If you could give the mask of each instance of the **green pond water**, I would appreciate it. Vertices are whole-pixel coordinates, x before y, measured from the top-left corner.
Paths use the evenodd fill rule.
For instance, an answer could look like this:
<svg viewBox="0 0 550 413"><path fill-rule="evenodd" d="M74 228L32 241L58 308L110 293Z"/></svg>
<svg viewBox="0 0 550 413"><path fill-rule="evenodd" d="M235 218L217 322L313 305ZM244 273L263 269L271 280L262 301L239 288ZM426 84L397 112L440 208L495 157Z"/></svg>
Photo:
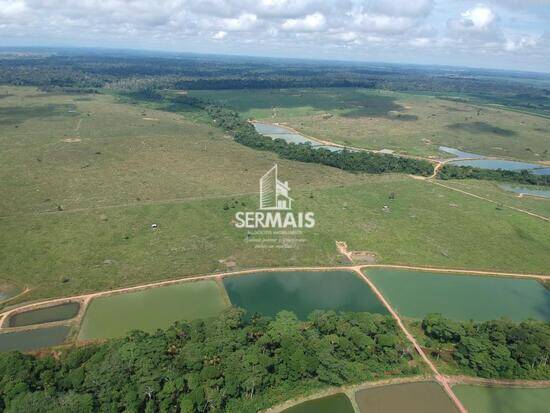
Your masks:
<svg viewBox="0 0 550 413"><path fill-rule="evenodd" d="M305 402L304 402L283 411L283 413L354 413L353 407L350 401L346 395L342 393L338 394Z"/></svg>
<svg viewBox="0 0 550 413"><path fill-rule="evenodd" d="M356 392L355 397L361 413L454 413L458 411L451 400L440 386L434 382L420 382L416 383L411 383L383 386L366 389Z"/></svg>
<svg viewBox="0 0 550 413"><path fill-rule="evenodd" d="M86 311L79 334L78 339L85 340L120 337L132 330L140 330L151 332L168 327L176 321L183 320L189 321L200 318L206 318L217 316L226 306L226 302L220 288L214 280L191 282L160 287L134 292L113 295L93 299Z"/></svg>
<svg viewBox="0 0 550 413"><path fill-rule="evenodd" d="M16 332L4 333L0 334L0 350L2 352L15 350L22 351L30 351L39 349L44 347L48 347L62 344L66 339L70 330L70 326L56 326L54 327L50 327Z"/></svg>
<svg viewBox="0 0 550 413"><path fill-rule="evenodd" d="M436 312L454 320L467 320L472 319L480 321L505 317L515 321L531 318L542 320L550 320L550 292L535 280L493 277L458 275L431 272L381 269L370 269L365 272L398 312L406 317L423 318L426 314Z"/></svg>
<svg viewBox="0 0 550 413"><path fill-rule="evenodd" d="M77 315L80 308L80 304L76 302L72 302L24 312L11 316L8 321L8 325L11 327L17 327L50 322L65 320L71 319Z"/></svg>
<svg viewBox="0 0 550 413"><path fill-rule="evenodd" d="M249 315L256 313L272 316L283 310L293 311L301 320L305 319L313 310L360 311L387 314L386 310L372 292L366 283L353 273L345 271L315 272L294 272L269 272L238 276L226 277L223 281L228 294L233 305L246 309Z"/></svg>
<svg viewBox="0 0 550 413"><path fill-rule="evenodd" d="M453 391L469 411L471 413L541 413L550 411L550 388L537 389L517 388L502 388L479 386L461 385L453 386Z"/></svg>

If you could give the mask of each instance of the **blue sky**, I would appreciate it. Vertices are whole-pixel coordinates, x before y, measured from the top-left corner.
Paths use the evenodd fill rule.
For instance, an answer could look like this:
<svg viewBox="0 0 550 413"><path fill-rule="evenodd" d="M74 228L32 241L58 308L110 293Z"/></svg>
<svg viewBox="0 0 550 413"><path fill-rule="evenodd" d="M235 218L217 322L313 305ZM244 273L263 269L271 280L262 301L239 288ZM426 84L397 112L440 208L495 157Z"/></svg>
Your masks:
<svg viewBox="0 0 550 413"><path fill-rule="evenodd" d="M167 50L172 51L311 58L457 65L550 72L550 0L488 0L484 1L452 0L219 0L0 0L0 46L93 46Z"/></svg>

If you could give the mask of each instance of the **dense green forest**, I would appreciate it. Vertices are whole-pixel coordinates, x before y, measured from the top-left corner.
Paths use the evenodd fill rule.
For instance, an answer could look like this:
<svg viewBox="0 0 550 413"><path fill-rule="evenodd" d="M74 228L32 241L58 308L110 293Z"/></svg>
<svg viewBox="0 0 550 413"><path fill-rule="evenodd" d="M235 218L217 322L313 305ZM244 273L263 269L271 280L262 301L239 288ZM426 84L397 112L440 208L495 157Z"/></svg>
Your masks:
<svg viewBox="0 0 550 413"><path fill-rule="evenodd" d="M516 171L498 169L496 170L475 168L470 166L460 166L449 164L445 164L441 169L437 177L444 180L453 179L477 179L515 182L523 184L542 185L550 185L550 175L537 175L529 172L528 170Z"/></svg>
<svg viewBox="0 0 550 413"><path fill-rule="evenodd" d="M423 373L422 365L418 365L411 345L404 337L392 317L366 313L341 313L316 311L304 322L298 320L293 313L283 311L274 319L259 316L245 317L243 310L231 308L216 319L177 323L167 330L154 333L133 332L124 338L97 344L61 349L39 355L26 355L16 352L0 354L0 409L6 412L38 412L81 413L99 411L168 412L254 412L291 398L325 386L335 386L396 376ZM453 321L433 313L420 322L427 339L426 345L436 358L449 356L466 373L487 378L550 379L550 323L531 321L518 323L502 320L479 323Z"/></svg>
<svg viewBox="0 0 550 413"><path fill-rule="evenodd" d="M452 359L458 366L462 370L468 374L488 378L550 380L550 323L532 320L523 322L519 324L505 320L501 320L482 322L461 322L449 320L438 314L433 314L426 317L422 322L422 329L429 339L427 344L437 358L449 353Z"/></svg>
<svg viewBox="0 0 550 413"><path fill-rule="evenodd" d="M116 412L254 412L321 386L339 385L399 375L418 374L419 369L413 361L413 349L390 316L360 313L313 312L307 322L298 321L293 313L282 312L274 319L256 316L248 320L241 309L231 308L214 320L177 323L168 330L150 334L135 331L125 338L104 343L73 348L38 357L14 352L0 355L0 409L8 413L33 412L85 413L95 411Z"/></svg>
<svg viewBox="0 0 550 413"><path fill-rule="evenodd" d="M383 89L406 92L429 93L485 103L499 104L543 115L550 116L550 76L544 74L457 68L354 62L336 62L225 56L84 49L44 49L22 50L0 49L0 84L39 86L46 89L59 88L68 90L109 88L120 91L149 87L160 89L251 89L321 87L358 87Z"/></svg>

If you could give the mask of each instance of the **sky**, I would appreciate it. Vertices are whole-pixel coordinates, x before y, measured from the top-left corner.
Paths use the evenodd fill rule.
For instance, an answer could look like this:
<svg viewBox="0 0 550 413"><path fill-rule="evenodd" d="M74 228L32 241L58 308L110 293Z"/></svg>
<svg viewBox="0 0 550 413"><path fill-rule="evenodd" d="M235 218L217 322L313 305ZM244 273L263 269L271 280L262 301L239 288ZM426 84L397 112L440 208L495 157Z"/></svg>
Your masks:
<svg viewBox="0 0 550 413"><path fill-rule="evenodd" d="M72 46L126 48L185 52L324 59L371 61L402 63L451 65L550 72L550 0L486 0L482 2L463 0L201 0L0 0L0 46Z"/></svg>

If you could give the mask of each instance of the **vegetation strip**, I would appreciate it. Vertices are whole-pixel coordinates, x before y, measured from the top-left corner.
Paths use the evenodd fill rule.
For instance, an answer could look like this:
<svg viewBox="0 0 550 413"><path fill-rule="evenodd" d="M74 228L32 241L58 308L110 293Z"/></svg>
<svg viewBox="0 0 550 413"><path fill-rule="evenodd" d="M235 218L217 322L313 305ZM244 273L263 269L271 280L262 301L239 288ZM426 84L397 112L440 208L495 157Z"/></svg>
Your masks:
<svg viewBox="0 0 550 413"><path fill-rule="evenodd" d="M427 356L414 337L407 329L399 316L377 288L365 274L360 270L356 270L368 284L396 321L399 327L402 331L426 364L434 374L435 379L438 381L461 413L466 413L468 412L454 393L445 376L440 373L432 362Z"/></svg>

